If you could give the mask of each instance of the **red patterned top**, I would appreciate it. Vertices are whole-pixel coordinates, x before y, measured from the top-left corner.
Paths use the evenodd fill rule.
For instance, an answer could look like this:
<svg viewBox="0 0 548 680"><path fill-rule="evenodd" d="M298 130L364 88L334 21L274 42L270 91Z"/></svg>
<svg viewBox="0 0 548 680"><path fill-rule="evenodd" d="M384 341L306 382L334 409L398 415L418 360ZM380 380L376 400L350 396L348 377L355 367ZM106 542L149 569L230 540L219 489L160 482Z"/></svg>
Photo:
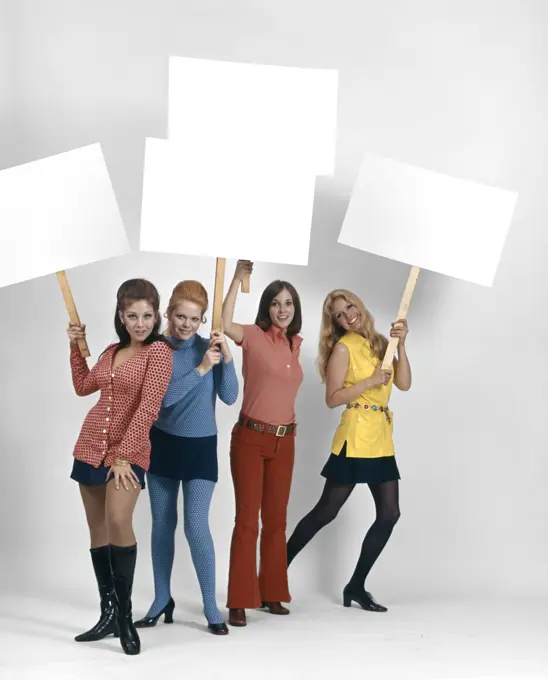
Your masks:
<svg viewBox="0 0 548 680"><path fill-rule="evenodd" d="M78 396L86 396L100 390L100 399L88 414L84 422L74 450L74 457L99 469L103 461L106 468L111 466L115 458L125 459L148 471L150 456L149 431L158 414L165 393L171 378L173 358L171 348L164 342L157 341L142 347L133 357L120 364L116 369L112 369L113 359L119 344L109 346L90 371L77 346L71 346L70 361L74 388Z"/></svg>

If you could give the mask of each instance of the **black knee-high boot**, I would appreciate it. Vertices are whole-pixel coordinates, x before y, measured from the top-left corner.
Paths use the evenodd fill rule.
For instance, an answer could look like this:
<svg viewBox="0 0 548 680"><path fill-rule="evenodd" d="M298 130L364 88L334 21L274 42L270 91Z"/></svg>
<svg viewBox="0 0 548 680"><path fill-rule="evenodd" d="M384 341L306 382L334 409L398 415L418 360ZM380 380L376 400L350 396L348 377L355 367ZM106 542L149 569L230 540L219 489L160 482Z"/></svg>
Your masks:
<svg viewBox="0 0 548 680"><path fill-rule="evenodd" d="M109 556L110 546L108 545L90 549L91 558L98 586L100 598L100 608L101 612L99 620L90 630L75 637L75 640L79 642L88 642L100 640L107 636L112 634L116 637L118 636L115 611L115 596Z"/></svg>
<svg viewBox="0 0 548 680"><path fill-rule="evenodd" d="M129 655L140 654L140 640L132 618L132 606L131 599L137 552L137 545L124 547L111 545L110 556L116 599L116 618L122 647L125 653Z"/></svg>

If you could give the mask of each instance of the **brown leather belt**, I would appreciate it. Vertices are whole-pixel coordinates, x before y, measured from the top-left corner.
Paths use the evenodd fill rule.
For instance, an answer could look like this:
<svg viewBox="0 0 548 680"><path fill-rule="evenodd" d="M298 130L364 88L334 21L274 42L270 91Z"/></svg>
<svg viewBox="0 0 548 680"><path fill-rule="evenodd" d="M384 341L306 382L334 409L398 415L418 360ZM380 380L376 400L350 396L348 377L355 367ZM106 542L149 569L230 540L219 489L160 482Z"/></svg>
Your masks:
<svg viewBox="0 0 548 680"><path fill-rule="evenodd" d="M269 434L273 434L278 437L282 437L294 433L297 425L294 423L287 425L271 425L252 420L253 419L245 418L240 415L238 420L238 424L252 430Z"/></svg>

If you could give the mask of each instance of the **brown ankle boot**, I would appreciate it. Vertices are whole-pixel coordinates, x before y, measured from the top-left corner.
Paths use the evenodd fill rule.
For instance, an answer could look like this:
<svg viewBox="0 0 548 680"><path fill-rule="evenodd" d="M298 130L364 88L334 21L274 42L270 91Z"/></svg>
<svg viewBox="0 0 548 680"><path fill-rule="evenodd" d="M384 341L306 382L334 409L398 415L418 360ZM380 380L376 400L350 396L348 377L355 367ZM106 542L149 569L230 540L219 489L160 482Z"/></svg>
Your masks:
<svg viewBox="0 0 548 680"><path fill-rule="evenodd" d="M276 615L287 615L291 612L283 606L282 606L280 602L262 602L262 608L268 609L269 613Z"/></svg>
<svg viewBox="0 0 548 680"><path fill-rule="evenodd" d="M247 625L245 609L241 608L230 608L229 611L229 622L230 626L243 627Z"/></svg>

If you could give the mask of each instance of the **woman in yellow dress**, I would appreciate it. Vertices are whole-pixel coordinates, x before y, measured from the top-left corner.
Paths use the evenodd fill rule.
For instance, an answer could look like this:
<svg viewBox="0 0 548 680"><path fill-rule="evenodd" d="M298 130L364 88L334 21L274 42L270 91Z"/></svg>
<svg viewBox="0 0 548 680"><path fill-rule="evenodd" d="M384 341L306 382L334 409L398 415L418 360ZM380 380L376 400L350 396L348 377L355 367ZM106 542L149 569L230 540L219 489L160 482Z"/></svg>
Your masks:
<svg viewBox="0 0 548 680"><path fill-rule="evenodd" d="M380 367L389 340L376 331L373 318L360 299L350 291L339 289L329 293L324 303L319 348L318 365L322 379L326 386L326 404L330 408L346 405L335 434L329 458L321 473L326 479L324 489L316 506L299 522L287 544L288 565L318 531L335 518L357 484L368 484L375 503L376 517L365 536L355 570L343 593L344 606L351 606L352 600L368 611L383 612L387 609L378 604L365 589L365 581L372 567L384 548L400 515L399 504L399 473L394 453L393 435L393 416L388 404L393 384L404 392L411 387L411 371L405 345L408 329L406 319L393 322L390 336L399 338L397 355L391 372Z"/></svg>

